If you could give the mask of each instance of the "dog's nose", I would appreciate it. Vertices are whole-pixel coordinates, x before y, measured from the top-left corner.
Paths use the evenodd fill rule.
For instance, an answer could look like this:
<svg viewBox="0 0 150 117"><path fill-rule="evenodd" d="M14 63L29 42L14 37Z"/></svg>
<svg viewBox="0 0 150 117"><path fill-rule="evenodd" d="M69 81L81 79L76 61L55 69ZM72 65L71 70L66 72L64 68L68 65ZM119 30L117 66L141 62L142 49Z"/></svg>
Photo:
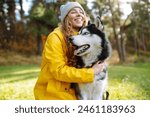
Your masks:
<svg viewBox="0 0 150 117"><path fill-rule="evenodd" d="M70 37L69 40L71 43L73 41L73 37Z"/></svg>

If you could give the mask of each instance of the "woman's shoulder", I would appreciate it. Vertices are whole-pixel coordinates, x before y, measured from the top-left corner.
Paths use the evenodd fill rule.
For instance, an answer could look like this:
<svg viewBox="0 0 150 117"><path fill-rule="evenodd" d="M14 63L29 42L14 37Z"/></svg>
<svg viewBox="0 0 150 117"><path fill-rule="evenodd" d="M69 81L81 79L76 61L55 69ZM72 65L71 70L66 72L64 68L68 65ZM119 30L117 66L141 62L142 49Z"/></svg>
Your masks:
<svg viewBox="0 0 150 117"><path fill-rule="evenodd" d="M61 30L61 27L58 27L56 28L48 35L47 40L49 42L54 41L57 42L55 41L59 41L63 40L63 34Z"/></svg>
<svg viewBox="0 0 150 117"><path fill-rule="evenodd" d="M61 27L56 27L49 35L49 36L54 35L52 36L57 35L59 37L63 37L63 33L62 32Z"/></svg>

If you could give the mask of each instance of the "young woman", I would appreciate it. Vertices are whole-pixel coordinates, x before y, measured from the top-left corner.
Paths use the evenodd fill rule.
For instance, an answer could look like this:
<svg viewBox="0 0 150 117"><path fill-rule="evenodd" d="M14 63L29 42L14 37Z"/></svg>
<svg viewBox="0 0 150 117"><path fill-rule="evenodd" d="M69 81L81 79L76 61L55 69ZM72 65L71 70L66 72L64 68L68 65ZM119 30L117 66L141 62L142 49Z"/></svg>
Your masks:
<svg viewBox="0 0 150 117"><path fill-rule="evenodd" d="M38 79L34 88L34 91L35 99L44 100L76 100L74 89L71 88L71 83L85 83L92 82L94 78L94 74L97 74L101 72L103 68L103 63L99 64L95 64L92 68L81 68L79 69L75 67L76 63L76 60L74 55L73 54L73 48L70 43L69 44L68 38L73 35L77 35L77 34L81 27L85 26L87 23L87 19L86 14L84 10L81 5L77 2L69 2L60 7L60 13L61 25L55 29L54 30L54 31L50 33L45 44L45 45L42 56L42 61L41 70Z"/></svg>

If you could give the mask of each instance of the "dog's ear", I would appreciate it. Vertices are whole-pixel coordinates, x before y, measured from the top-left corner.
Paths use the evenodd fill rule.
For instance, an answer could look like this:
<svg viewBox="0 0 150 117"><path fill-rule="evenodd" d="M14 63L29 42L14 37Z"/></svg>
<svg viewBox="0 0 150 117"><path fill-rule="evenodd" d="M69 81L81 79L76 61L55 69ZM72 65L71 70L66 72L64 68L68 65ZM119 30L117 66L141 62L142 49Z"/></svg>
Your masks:
<svg viewBox="0 0 150 117"><path fill-rule="evenodd" d="M91 23L91 21L89 20L87 25L90 25Z"/></svg>
<svg viewBox="0 0 150 117"><path fill-rule="evenodd" d="M98 29L102 31L104 30L104 27L102 22L100 18L100 16L97 16L95 20L95 24Z"/></svg>

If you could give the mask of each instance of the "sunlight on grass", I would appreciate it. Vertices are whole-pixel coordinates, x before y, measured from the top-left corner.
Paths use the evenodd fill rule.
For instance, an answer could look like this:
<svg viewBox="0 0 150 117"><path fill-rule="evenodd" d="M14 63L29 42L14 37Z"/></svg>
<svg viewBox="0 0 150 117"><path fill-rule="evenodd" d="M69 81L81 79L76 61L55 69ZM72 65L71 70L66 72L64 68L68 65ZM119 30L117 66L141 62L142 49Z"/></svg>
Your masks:
<svg viewBox="0 0 150 117"><path fill-rule="evenodd" d="M128 79L124 79L123 81L119 83L117 82L115 81L117 80L111 80L111 84L116 84L114 85L110 85L109 88L110 95L110 99L119 100L119 99L124 100L128 99L131 100L144 99L142 100L147 99L149 99L150 97L148 97L148 94L146 94L145 90L140 87L134 83L130 82Z"/></svg>
<svg viewBox="0 0 150 117"><path fill-rule="evenodd" d="M150 63L148 63L144 65L143 63L142 65L138 64L125 66L110 66L109 75L109 83L108 90L110 93L110 99L116 100L117 99L127 100L125 99L134 100L143 100L150 99L150 74L149 76Z"/></svg>
<svg viewBox="0 0 150 117"><path fill-rule="evenodd" d="M23 99L27 99L26 100L30 99L34 99L33 93L33 89L39 72L39 66L35 65L21 65L20 67L15 65L10 67L8 66L0 67L0 93L1 91L0 99L5 100ZM9 67L9 71L8 69Z"/></svg>
<svg viewBox="0 0 150 117"><path fill-rule="evenodd" d="M39 72L39 69L31 69L33 70L30 69L28 70L24 70L20 71L12 72L12 74L20 74L33 72Z"/></svg>
<svg viewBox="0 0 150 117"><path fill-rule="evenodd" d="M29 80L16 82L14 83L5 83L1 88L0 86L0 91L2 96L0 96L0 99L5 100L9 100L22 99L26 99L24 100L32 99L30 100L34 99L33 92L34 85L36 81L35 79L31 79Z"/></svg>
<svg viewBox="0 0 150 117"><path fill-rule="evenodd" d="M25 80L29 78L33 78L36 76L34 76L38 71L39 73L39 69L30 69L28 70L20 70L15 72L5 73L0 74L0 79L1 77L0 83L4 83L13 82L21 80Z"/></svg>
<svg viewBox="0 0 150 117"><path fill-rule="evenodd" d="M109 79L108 90L110 94L110 100L149 100L150 98L150 76L149 71L150 67L150 63L137 63L139 64L123 65L115 65L109 66L108 71ZM30 100L34 99L33 90L35 84L40 70L40 67L37 65L15 65L11 66L0 66L0 99L3 100L17 100L15 99L24 100Z"/></svg>

